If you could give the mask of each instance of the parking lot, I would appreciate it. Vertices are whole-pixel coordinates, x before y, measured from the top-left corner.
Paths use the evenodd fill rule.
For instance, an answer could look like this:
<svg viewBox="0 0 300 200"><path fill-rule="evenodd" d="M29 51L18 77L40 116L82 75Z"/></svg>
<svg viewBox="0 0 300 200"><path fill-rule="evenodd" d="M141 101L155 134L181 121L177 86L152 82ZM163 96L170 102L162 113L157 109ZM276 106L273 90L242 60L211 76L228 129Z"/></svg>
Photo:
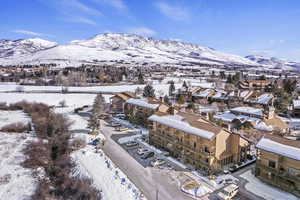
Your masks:
<svg viewBox="0 0 300 200"><path fill-rule="evenodd" d="M161 169L166 169L173 170L171 169L178 170L183 170L181 167L170 161L166 159L164 155L153 151L141 143L137 140L136 143L138 144L131 146L127 146L126 144L128 143L120 144L119 139L122 138L132 136L136 134L128 133L130 134L122 134L112 135L111 138L116 142L124 149L128 152L128 154L132 157L140 164L144 167L153 167L151 164L151 162L157 160L155 159L160 159L164 160L164 163L156 166L154 167ZM150 152L154 152L154 156L149 157L144 159L143 156L146 154L141 154L141 152L139 156L138 151L140 149L146 149L147 153Z"/></svg>

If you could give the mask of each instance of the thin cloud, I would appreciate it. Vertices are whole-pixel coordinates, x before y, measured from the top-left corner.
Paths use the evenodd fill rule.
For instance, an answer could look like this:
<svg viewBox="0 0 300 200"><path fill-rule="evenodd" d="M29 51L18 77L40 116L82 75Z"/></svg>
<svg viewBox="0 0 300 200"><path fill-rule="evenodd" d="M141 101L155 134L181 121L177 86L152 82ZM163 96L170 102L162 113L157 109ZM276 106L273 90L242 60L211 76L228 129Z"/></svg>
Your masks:
<svg viewBox="0 0 300 200"><path fill-rule="evenodd" d="M169 18L174 19L172 20L182 21L187 20L189 17L189 12L187 8L183 6L177 5L171 5L167 3L163 2L158 2L154 4L157 9L164 15Z"/></svg>
<svg viewBox="0 0 300 200"><path fill-rule="evenodd" d="M123 0L93 0L98 3L103 3L111 6L117 9L122 10L126 10L127 8L127 7Z"/></svg>
<svg viewBox="0 0 300 200"><path fill-rule="evenodd" d="M74 22L83 23L91 25L95 25L98 24L94 21L90 19L82 17L78 17L80 18L74 19Z"/></svg>
<svg viewBox="0 0 300 200"><path fill-rule="evenodd" d="M71 10L74 9L78 10L82 12L84 12L88 14L95 15L102 15L102 13L98 10L88 6L85 4L84 4L78 0L63 0L59 3L61 4L63 9L67 9L63 11L66 12L66 10L71 9Z"/></svg>
<svg viewBox="0 0 300 200"><path fill-rule="evenodd" d="M38 36L49 36L49 35L41 33L31 31L27 30L15 30L11 32L23 34L25 35Z"/></svg>
<svg viewBox="0 0 300 200"><path fill-rule="evenodd" d="M129 33L145 36L152 36L156 34L156 31L153 30L149 28L145 27L131 27L133 28L129 28L128 31Z"/></svg>

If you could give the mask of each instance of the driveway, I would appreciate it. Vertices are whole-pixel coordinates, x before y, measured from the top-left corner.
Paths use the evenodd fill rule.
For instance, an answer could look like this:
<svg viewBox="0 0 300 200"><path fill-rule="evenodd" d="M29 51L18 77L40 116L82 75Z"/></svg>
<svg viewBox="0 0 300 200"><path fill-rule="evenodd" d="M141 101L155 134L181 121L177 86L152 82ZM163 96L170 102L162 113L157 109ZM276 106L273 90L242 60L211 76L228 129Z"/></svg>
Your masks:
<svg viewBox="0 0 300 200"><path fill-rule="evenodd" d="M184 200L188 200L192 199L179 190L179 180L182 179L182 172L176 171L163 170L150 167L145 168L141 165L131 156L118 144L111 138L112 134L121 134L113 130L113 128L106 126L106 122L101 121L101 132L105 135L107 139L104 146L104 151L110 158L129 178L144 194L148 200Z"/></svg>

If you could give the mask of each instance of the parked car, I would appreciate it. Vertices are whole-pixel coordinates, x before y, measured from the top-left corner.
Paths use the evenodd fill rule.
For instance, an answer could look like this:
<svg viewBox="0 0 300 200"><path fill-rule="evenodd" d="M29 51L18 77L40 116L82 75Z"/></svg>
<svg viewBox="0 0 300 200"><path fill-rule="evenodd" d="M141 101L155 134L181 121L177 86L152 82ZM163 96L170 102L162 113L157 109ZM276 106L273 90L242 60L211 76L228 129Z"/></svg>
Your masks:
<svg viewBox="0 0 300 200"><path fill-rule="evenodd" d="M166 163L167 162L163 159L156 159L152 161L151 164L153 167L160 166Z"/></svg>
<svg viewBox="0 0 300 200"><path fill-rule="evenodd" d="M125 145L128 147L131 147L139 145L138 144L138 143L134 141L129 141L131 142L127 142Z"/></svg>
<svg viewBox="0 0 300 200"><path fill-rule="evenodd" d="M149 152L151 150L144 148L139 148L137 151L138 156L139 155L142 155Z"/></svg>
<svg viewBox="0 0 300 200"><path fill-rule="evenodd" d="M150 158L154 156L154 152L151 151L151 152L146 153L141 156L142 159L146 159Z"/></svg>
<svg viewBox="0 0 300 200"><path fill-rule="evenodd" d="M229 166L229 171L232 173L238 170L238 165L234 165L230 167Z"/></svg>
<svg viewBox="0 0 300 200"><path fill-rule="evenodd" d="M235 196L236 196L239 190L239 189L238 185L232 183L225 187L217 194L220 199L225 200L230 200Z"/></svg>

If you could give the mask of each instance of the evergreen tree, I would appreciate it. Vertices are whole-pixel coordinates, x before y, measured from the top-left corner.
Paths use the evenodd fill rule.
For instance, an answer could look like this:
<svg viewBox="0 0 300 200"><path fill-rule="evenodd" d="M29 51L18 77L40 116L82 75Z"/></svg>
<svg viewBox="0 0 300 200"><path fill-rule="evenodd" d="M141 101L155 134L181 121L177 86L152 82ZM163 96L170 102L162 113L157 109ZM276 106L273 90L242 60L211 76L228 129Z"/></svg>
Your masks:
<svg viewBox="0 0 300 200"><path fill-rule="evenodd" d="M225 79L226 77L225 73L226 72L222 71L220 73L220 79Z"/></svg>
<svg viewBox="0 0 300 200"><path fill-rule="evenodd" d="M154 98L155 96L155 92L154 88L150 85L149 84L144 87L143 96L146 97L150 97Z"/></svg>
<svg viewBox="0 0 300 200"><path fill-rule="evenodd" d="M226 82L231 84L232 82L233 84L232 75L230 73L227 77L227 81Z"/></svg>
<svg viewBox="0 0 300 200"><path fill-rule="evenodd" d="M181 86L187 90L188 88L188 86L185 80L183 83L183 86Z"/></svg>
<svg viewBox="0 0 300 200"><path fill-rule="evenodd" d="M169 87L169 96L173 96L174 95L175 89L174 81L171 81Z"/></svg>
<svg viewBox="0 0 300 200"><path fill-rule="evenodd" d="M140 84L144 84L144 78L142 72L139 72L138 79L138 83Z"/></svg>
<svg viewBox="0 0 300 200"><path fill-rule="evenodd" d="M166 94L164 97L164 103L169 104L167 105L171 105L171 103L168 96Z"/></svg>
<svg viewBox="0 0 300 200"><path fill-rule="evenodd" d="M100 120L99 118L101 114L104 110L105 106L105 101L104 97L100 94L98 94L95 98L93 105L92 112L88 121L88 128L92 129L92 131L94 131L99 128L100 124Z"/></svg>
<svg viewBox="0 0 300 200"><path fill-rule="evenodd" d="M178 104L184 104L185 103L185 99L184 95L179 95L178 99L177 100Z"/></svg>

